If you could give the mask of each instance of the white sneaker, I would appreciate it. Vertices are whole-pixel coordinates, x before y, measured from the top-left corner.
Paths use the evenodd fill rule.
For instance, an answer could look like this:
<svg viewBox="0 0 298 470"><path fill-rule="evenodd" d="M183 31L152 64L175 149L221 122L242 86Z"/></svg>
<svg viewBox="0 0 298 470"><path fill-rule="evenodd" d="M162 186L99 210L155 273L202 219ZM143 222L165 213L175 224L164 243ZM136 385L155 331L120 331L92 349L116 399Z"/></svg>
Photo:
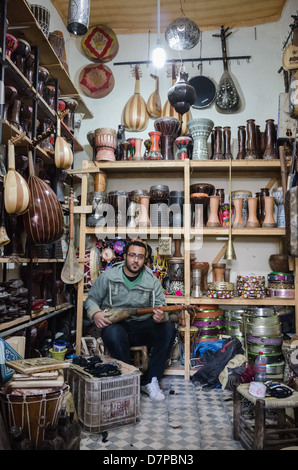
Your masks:
<svg viewBox="0 0 298 470"><path fill-rule="evenodd" d="M165 399L165 395L164 394L160 388L156 377L152 377L151 383L149 383L143 386L141 386L141 390L145 393L148 394L152 401L161 401Z"/></svg>

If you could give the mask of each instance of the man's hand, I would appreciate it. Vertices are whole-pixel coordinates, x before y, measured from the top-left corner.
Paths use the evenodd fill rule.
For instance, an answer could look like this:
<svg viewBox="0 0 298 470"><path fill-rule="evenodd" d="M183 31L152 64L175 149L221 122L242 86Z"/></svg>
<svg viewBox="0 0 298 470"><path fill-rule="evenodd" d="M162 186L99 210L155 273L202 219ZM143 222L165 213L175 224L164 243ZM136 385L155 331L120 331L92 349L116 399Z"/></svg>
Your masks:
<svg viewBox="0 0 298 470"><path fill-rule="evenodd" d="M153 309L153 319L156 323L160 323L164 321L165 321L165 312L157 307L158 308ZM162 306L161 304L160 307Z"/></svg>
<svg viewBox="0 0 298 470"><path fill-rule="evenodd" d="M96 326L96 327L100 328L104 328L113 323L106 317L107 313L103 311L99 311L94 314L93 319Z"/></svg>

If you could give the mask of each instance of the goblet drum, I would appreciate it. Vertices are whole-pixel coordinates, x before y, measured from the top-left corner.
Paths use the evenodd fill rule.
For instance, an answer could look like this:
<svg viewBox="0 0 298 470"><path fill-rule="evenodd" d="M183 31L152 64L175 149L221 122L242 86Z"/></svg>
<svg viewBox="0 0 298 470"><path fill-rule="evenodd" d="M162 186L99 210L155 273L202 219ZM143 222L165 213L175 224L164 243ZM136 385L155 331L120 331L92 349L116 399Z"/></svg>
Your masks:
<svg viewBox="0 0 298 470"><path fill-rule="evenodd" d="M164 160L174 160L174 151L173 153L174 142L180 133L181 129L181 124L178 118L171 117L162 117L154 120L154 126L155 130L161 132L161 152Z"/></svg>
<svg viewBox="0 0 298 470"><path fill-rule="evenodd" d="M117 135L115 130L110 128L97 128L94 133L94 141L96 150L96 154L95 161L115 161L115 152L117 145Z"/></svg>

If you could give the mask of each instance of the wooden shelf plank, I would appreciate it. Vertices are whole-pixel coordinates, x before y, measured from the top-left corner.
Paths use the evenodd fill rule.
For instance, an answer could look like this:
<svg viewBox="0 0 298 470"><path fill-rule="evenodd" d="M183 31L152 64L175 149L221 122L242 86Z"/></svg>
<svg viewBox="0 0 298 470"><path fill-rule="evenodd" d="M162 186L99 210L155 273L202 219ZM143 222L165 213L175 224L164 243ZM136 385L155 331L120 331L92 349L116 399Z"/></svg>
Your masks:
<svg viewBox="0 0 298 470"><path fill-rule="evenodd" d="M93 118L93 115L86 105L66 70L60 61L55 52L34 16L29 6L25 0L19 0L18 2L17 9L14 2L8 2L7 9L7 15L9 19L9 25L22 27L25 38L32 46L39 46L39 60L40 64L48 69L51 75L59 80L60 95L71 96L79 101L79 106L77 112L83 113L85 119Z"/></svg>
<svg viewBox="0 0 298 470"><path fill-rule="evenodd" d="M295 299L288 299L273 297L267 297L263 299L248 299L237 297L230 299L215 299L207 297L196 298L190 297L190 304L217 305L241 305L256 306L260 306L269 305L267 306L276 305L282 305L295 306Z"/></svg>

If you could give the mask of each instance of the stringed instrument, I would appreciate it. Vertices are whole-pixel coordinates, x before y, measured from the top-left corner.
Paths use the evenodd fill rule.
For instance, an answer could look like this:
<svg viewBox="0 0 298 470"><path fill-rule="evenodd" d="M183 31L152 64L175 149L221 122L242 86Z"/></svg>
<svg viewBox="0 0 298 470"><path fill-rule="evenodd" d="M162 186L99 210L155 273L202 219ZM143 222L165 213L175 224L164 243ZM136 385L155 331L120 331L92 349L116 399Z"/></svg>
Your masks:
<svg viewBox="0 0 298 470"><path fill-rule="evenodd" d="M72 166L73 162L73 155L72 150L69 144L61 135L61 121L68 112L68 109L62 113L60 117L57 115L57 134L55 142L54 153L54 159L56 167L62 169L68 169Z"/></svg>
<svg viewBox="0 0 298 470"><path fill-rule="evenodd" d="M62 207L55 193L47 183L35 175L32 151L31 148L28 153L29 165L29 173L28 184L30 191L30 198L29 209L23 216L23 221L28 243L31 245L41 245L54 243L60 239L64 230L64 221Z"/></svg>
<svg viewBox="0 0 298 470"><path fill-rule="evenodd" d="M161 115L161 101L159 93L159 77L155 75L151 74L150 75L154 80L155 78L155 89L153 93L149 96L147 103L147 111L150 117L154 119L160 117Z"/></svg>
<svg viewBox="0 0 298 470"><path fill-rule="evenodd" d="M21 215L25 213L28 209L30 200L30 191L26 181L20 173L15 170L15 147L14 145L18 140L23 138L25 134L21 132L20 136L17 137L8 141L8 171L4 178L4 201L5 209L8 214Z"/></svg>
<svg viewBox="0 0 298 470"><path fill-rule="evenodd" d="M140 132L146 130L149 120L149 115L147 111L147 107L145 101L140 94L140 71L138 66L135 66L133 73L135 77L135 87L133 96L130 97L125 106L123 110L122 117L122 123L125 127L127 131Z"/></svg>
<svg viewBox="0 0 298 470"><path fill-rule="evenodd" d="M293 19L294 17L294 22L290 26L293 34L292 39L290 43L286 48L283 54L282 61L282 65L284 70L287 71L298 70L298 16L291 15Z"/></svg>
<svg viewBox="0 0 298 470"><path fill-rule="evenodd" d="M171 105L168 99L167 99L163 107L162 113L162 117L170 117L179 119L179 120L181 124L181 129L180 136L184 136L188 134L189 132L188 127L187 129L187 124L192 118L191 112L189 111L183 115L183 116L176 111ZM172 61L171 75L172 79L172 86L174 86L176 82L176 72L175 61Z"/></svg>
<svg viewBox="0 0 298 470"><path fill-rule="evenodd" d="M215 104L218 112L223 113L233 113L238 111L240 107L240 98L233 80L229 72L228 68L228 64L226 48L226 38L232 34L231 30L229 33L229 27L225 28L221 26L220 34L215 34L212 36L221 38L222 53L223 59L224 71L220 79L216 93L215 100Z"/></svg>

